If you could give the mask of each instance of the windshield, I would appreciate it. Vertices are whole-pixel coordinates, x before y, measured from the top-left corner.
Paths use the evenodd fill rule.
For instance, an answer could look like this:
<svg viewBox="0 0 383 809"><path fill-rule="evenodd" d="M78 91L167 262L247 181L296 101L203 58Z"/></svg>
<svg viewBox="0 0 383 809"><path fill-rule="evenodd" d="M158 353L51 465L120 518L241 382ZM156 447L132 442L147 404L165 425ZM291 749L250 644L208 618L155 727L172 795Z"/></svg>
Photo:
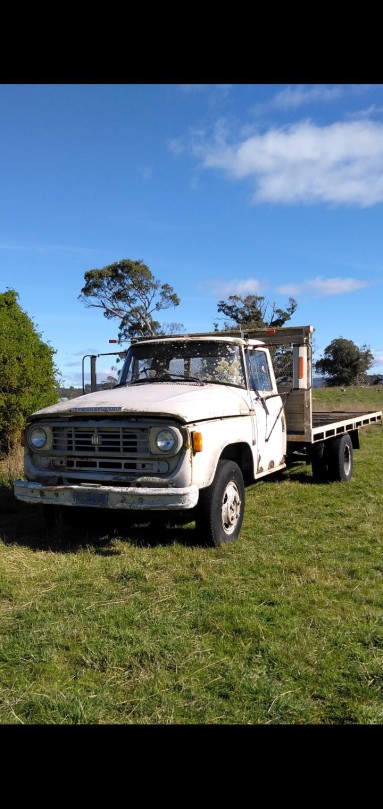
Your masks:
<svg viewBox="0 0 383 809"><path fill-rule="evenodd" d="M215 383L246 387L242 353L239 345L217 341L179 341L139 344L131 346L127 355L120 379L120 385L132 384L141 382L184 381L202 383Z"/></svg>

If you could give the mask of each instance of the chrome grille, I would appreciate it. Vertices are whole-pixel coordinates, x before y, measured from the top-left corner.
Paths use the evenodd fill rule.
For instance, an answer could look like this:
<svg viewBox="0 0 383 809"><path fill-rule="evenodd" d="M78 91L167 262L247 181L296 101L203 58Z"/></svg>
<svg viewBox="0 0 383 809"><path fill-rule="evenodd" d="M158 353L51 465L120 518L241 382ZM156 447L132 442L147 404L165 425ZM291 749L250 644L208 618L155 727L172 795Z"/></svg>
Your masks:
<svg viewBox="0 0 383 809"><path fill-rule="evenodd" d="M149 454L148 437L148 430L144 428L134 428L129 427L112 428L92 426L87 427L72 425L54 426L52 430L52 451L64 454L104 455L114 455L137 456Z"/></svg>

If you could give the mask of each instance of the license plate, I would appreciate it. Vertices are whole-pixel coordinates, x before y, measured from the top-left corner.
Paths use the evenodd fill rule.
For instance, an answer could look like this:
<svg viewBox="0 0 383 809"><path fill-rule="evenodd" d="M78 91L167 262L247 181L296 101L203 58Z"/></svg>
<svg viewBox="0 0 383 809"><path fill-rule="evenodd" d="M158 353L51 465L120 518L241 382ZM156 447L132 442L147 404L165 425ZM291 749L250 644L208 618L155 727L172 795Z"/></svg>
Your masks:
<svg viewBox="0 0 383 809"><path fill-rule="evenodd" d="M75 490L72 492L73 498L73 502L77 505L100 507L107 507L107 492L93 491L87 491Z"/></svg>

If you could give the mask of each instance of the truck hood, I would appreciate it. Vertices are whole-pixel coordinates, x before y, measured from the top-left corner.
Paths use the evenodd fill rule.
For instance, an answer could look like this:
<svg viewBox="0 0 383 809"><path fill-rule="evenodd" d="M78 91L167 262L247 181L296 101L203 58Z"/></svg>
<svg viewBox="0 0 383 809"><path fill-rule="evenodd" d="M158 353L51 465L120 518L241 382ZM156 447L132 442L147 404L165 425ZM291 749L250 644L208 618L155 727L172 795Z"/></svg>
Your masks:
<svg viewBox="0 0 383 809"><path fill-rule="evenodd" d="M90 393L71 400L47 407L34 413L33 417L51 416L56 417L95 415L108 415L115 414L165 416L175 417L186 423L215 418L249 414L249 402L246 390L224 385L212 384L197 385L176 382L156 383L152 382Z"/></svg>

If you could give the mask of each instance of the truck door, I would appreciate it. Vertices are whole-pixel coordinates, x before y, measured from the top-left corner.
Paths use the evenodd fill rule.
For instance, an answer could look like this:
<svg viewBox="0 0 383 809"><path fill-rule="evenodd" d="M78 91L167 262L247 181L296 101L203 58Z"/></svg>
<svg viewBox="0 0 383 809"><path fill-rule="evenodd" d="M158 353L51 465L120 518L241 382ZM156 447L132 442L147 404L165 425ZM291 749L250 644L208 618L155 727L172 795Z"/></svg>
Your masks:
<svg viewBox="0 0 383 809"><path fill-rule="evenodd" d="M261 349L249 347L247 351L251 404L253 412L253 449L255 461L255 469L258 474L269 471L284 464L286 449L286 437L284 413L281 398L278 394L273 370L271 366L269 353Z"/></svg>

